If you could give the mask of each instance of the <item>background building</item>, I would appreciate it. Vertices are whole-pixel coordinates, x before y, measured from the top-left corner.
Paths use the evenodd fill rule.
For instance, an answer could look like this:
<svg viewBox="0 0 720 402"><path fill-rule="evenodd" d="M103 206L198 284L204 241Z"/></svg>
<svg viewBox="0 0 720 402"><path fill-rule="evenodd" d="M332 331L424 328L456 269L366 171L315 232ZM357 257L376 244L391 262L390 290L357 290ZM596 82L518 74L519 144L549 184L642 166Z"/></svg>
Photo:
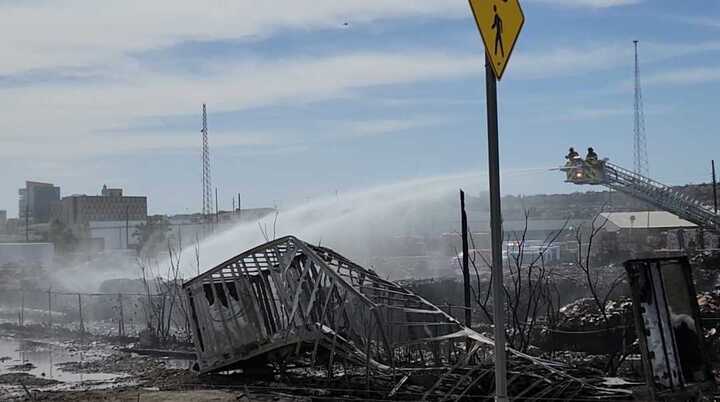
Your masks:
<svg viewBox="0 0 720 402"><path fill-rule="evenodd" d="M18 190L19 200L18 206L19 210L19 216L22 220L27 219L34 223L45 223L49 222L51 214L51 206L60 201L60 188L50 183L46 183L27 181L25 187Z"/></svg>
<svg viewBox="0 0 720 402"><path fill-rule="evenodd" d="M138 221L92 221L88 223L88 237L99 243L98 247L103 250L119 250L135 248L139 242L137 234L139 227L146 222L138 219Z"/></svg>
<svg viewBox="0 0 720 402"><path fill-rule="evenodd" d="M7 211L5 210L0 210L0 232L4 233L6 231L7 219Z"/></svg>
<svg viewBox="0 0 720 402"><path fill-rule="evenodd" d="M104 185L100 196L76 195L64 197L53 210L53 217L69 227L86 226L91 222L123 222L123 226L126 221L140 221L145 222L147 218L147 197L141 196L124 196L121 189L109 189Z"/></svg>

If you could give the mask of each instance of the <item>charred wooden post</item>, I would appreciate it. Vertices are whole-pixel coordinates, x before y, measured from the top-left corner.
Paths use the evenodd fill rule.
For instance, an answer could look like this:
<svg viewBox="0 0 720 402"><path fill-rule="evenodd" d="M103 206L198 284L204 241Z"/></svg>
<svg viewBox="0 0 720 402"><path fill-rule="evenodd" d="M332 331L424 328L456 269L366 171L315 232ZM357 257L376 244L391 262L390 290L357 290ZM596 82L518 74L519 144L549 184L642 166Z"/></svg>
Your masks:
<svg viewBox="0 0 720 402"><path fill-rule="evenodd" d="M85 331L83 315L81 294L78 293L77 296L78 300L79 322L79 329L81 336L81 342L84 342L84 337Z"/></svg>
<svg viewBox="0 0 720 402"><path fill-rule="evenodd" d="M24 320L25 300L25 296L24 289L21 289L21 307L19 319L19 325L20 327L24 327Z"/></svg>
<svg viewBox="0 0 720 402"><path fill-rule="evenodd" d="M123 297L121 293L119 293L118 296L119 317L118 328L118 336L121 337L125 337L126 334L125 329L123 299Z"/></svg>
<svg viewBox="0 0 720 402"><path fill-rule="evenodd" d="M53 289L49 288L47 294L48 292L48 326L51 330L52 328L52 299L51 301L52 295L52 290Z"/></svg>

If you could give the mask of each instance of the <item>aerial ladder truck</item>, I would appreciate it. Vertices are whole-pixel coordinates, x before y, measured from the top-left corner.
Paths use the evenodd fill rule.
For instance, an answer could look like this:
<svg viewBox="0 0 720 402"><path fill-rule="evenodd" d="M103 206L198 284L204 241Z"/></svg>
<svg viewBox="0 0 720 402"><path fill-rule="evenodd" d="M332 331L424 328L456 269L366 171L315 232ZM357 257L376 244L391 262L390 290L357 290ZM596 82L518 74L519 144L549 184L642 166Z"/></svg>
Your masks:
<svg viewBox="0 0 720 402"><path fill-rule="evenodd" d="M720 217L713 209L669 186L609 162L607 159L587 160L578 157L569 159L565 166L559 169L566 173L566 182L581 185L601 185L628 195L676 215L695 224L700 228L720 235Z"/></svg>

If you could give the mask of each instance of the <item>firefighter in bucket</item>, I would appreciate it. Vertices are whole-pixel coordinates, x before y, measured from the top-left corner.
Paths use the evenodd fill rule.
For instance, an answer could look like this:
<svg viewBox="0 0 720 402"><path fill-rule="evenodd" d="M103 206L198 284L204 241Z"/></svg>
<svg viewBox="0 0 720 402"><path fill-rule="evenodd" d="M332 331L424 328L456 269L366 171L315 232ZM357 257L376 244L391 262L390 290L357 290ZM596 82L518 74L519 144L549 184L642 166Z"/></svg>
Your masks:
<svg viewBox="0 0 720 402"><path fill-rule="evenodd" d="M564 169L566 172L566 182L578 184L600 184L604 179L604 161L600 160L597 154L592 147L589 148L585 159L581 158L574 148L570 146L568 154L565 157L567 161Z"/></svg>

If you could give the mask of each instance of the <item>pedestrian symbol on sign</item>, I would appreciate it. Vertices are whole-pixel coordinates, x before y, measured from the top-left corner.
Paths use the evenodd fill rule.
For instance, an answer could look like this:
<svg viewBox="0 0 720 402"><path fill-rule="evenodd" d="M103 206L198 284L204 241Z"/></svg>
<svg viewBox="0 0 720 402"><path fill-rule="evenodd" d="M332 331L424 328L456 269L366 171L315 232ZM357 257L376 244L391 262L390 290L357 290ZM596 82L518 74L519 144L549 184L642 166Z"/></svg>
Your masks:
<svg viewBox="0 0 720 402"><path fill-rule="evenodd" d="M497 79L501 78L512 54L518 37L524 23L524 17L518 0L469 0L470 5L484 44L487 56Z"/></svg>
<svg viewBox="0 0 720 402"><path fill-rule="evenodd" d="M502 37L503 29L502 20L497 12L497 6L493 4L493 10L495 14L493 23L492 28L495 29L496 34L495 35L495 47L494 52L497 57L498 47L499 46L503 58L505 54L502 42Z"/></svg>

